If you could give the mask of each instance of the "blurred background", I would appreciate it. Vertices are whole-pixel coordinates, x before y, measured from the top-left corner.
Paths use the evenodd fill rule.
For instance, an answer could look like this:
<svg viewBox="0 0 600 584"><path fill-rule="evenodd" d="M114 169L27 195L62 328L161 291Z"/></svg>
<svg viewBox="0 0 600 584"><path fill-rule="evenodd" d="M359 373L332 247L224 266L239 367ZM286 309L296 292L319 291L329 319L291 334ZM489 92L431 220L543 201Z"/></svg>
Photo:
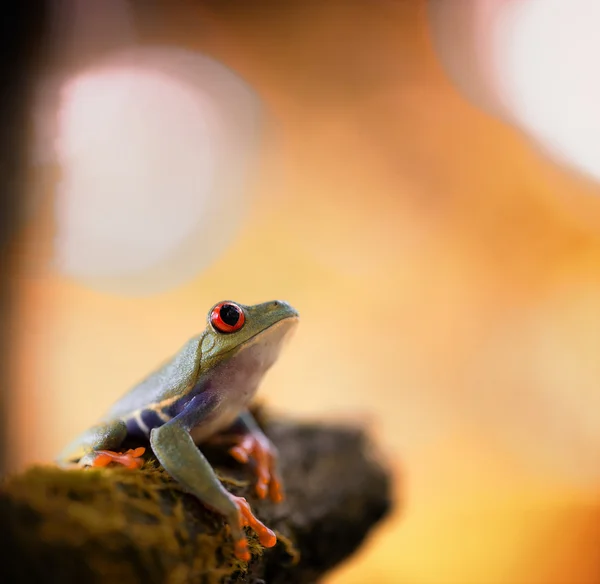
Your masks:
<svg viewBox="0 0 600 584"><path fill-rule="evenodd" d="M50 461L65 443L92 423L130 386L204 327L207 309L224 297L249 304L282 297L300 310L302 326L261 388L261 398L274 410L296 418L351 421L366 424L396 473L398 495L405 501L352 560L330 575L327 583L488 584L600 583L600 186L600 133L594 96L600 98L593 57L598 40L580 31L593 2L545 3L551 18L540 21L539 1L289 1L136 3L65 1L51 5L44 67L32 98L33 125L24 217L11 245L10 284L14 297L8 357L11 369L5 424L7 472ZM541 51L545 39L558 39L553 50Z"/></svg>

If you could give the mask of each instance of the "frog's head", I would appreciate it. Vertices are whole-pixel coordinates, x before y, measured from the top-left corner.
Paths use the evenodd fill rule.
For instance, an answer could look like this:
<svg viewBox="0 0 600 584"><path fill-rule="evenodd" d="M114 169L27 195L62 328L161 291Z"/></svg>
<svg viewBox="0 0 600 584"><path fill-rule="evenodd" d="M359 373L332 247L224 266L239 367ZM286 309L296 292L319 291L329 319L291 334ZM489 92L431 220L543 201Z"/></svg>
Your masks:
<svg viewBox="0 0 600 584"><path fill-rule="evenodd" d="M251 306L247 306L230 301L219 302L208 313L208 323L202 341L201 367L205 370L229 358L242 349L253 347L253 352L262 363L263 367L268 368L276 358L283 342L294 328L298 320L298 312L286 302L275 300Z"/></svg>

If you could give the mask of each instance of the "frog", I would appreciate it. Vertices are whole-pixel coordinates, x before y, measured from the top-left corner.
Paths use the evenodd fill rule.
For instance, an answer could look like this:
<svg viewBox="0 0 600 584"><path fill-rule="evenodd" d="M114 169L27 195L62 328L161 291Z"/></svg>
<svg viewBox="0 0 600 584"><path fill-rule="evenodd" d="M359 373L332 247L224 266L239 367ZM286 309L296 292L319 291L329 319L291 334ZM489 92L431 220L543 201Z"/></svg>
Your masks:
<svg viewBox="0 0 600 584"><path fill-rule="evenodd" d="M147 444L166 472L184 491L193 495L204 505L224 517L234 541L234 556L247 563L251 558L244 527L253 529L263 547L273 547L277 540L276 534L256 517L246 499L232 494L222 484L200 447L210 441L229 444L229 454L240 463L253 463L256 493L261 500L268 497L277 504L285 498L277 465L278 453L251 413L250 405L265 374L272 367L299 320L298 312L287 302L275 300L249 306L225 299L209 309L205 330L188 340L174 356L164 362L121 397L99 421L64 448L55 461L62 467L103 467L116 464L132 469L141 469ZM133 438L144 446L126 450L121 447Z"/></svg>

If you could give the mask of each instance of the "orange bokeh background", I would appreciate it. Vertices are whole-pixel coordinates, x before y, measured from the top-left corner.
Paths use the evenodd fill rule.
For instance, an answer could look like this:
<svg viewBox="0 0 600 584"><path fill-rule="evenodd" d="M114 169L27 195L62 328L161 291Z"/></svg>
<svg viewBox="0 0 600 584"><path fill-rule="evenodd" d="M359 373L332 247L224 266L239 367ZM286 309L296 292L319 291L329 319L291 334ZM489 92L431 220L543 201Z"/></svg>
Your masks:
<svg viewBox="0 0 600 584"><path fill-rule="evenodd" d="M22 233L16 288L18 296L14 354L16 376L10 423L12 469L50 460L65 442L96 419L120 394L203 326L206 310L221 297L252 303L278 297L290 301L301 312L301 327L261 389L263 401L288 415L307 418L358 420L367 424L389 461L405 505L380 527L358 555L327 578L330 584L373 582L419 584L589 584L600 580L600 500L598 387L600 372L600 189L548 163L519 133L469 106L443 75L429 38L423 2L330 2L307 2L293 8L223 15L198 9L207 24L196 45L240 72L262 97L273 116L258 179L252 186L254 205L244 227L227 251L191 283L164 294L137 300L101 294L60 276L44 261L51 256L51 214L39 212Z"/></svg>

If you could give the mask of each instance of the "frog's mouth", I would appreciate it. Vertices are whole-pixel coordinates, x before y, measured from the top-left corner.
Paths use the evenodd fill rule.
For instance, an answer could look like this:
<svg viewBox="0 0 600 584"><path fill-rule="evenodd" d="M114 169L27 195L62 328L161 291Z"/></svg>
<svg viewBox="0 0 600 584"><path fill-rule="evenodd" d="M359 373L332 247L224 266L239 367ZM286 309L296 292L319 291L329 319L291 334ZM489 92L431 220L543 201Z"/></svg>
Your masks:
<svg viewBox="0 0 600 584"><path fill-rule="evenodd" d="M247 339L236 348L239 349L246 348L259 342L264 343L269 345L278 344L282 346L288 342L296 328L299 321L299 317L297 314L284 317L258 332Z"/></svg>

